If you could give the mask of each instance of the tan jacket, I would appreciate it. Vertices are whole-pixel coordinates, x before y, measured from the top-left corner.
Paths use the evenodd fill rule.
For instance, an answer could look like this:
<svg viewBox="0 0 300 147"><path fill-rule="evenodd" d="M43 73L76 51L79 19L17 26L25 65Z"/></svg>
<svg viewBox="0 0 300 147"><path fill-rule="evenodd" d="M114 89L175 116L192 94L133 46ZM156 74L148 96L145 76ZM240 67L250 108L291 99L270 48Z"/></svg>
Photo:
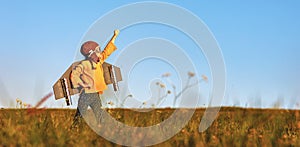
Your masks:
<svg viewBox="0 0 300 147"><path fill-rule="evenodd" d="M104 79L103 72L102 64L108 57L111 53L117 49L115 45L111 42L110 42L101 53L101 58L100 62L96 63L89 60L82 60L79 64L74 67L71 73L71 78L72 84L74 88L78 88L82 85L89 85L89 88L84 88L85 93L91 93L98 92L102 94L102 93L107 87Z"/></svg>

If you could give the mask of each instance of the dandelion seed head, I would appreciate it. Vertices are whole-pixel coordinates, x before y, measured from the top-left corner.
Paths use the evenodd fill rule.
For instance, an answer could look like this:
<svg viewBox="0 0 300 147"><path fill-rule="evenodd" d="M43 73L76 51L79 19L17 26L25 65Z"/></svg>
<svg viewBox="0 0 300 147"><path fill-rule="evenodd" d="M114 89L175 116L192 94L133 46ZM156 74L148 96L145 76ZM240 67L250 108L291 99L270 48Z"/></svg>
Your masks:
<svg viewBox="0 0 300 147"><path fill-rule="evenodd" d="M146 105L146 102L143 102L143 105Z"/></svg>
<svg viewBox="0 0 300 147"><path fill-rule="evenodd" d="M171 91L169 90L168 89L167 94L171 94Z"/></svg>
<svg viewBox="0 0 300 147"><path fill-rule="evenodd" d="M218 138L214 135L213 134L212 139L216 140Z"/></svg>
<svg viewBox="0 0 300 147"><path fill-rule="evenodd" d="M193 72L188 72L188 76L190 77L194 77L195 75L195 73Z"/></svg>
<svg viewBox="0 0 300 147"><path fill-rule="evenodd" d="M287 135L285 133L282 137L282 138L286 139L287 137Z"/></svg>
<svg viewBox="0 0 300 147"><path fill-rule="evenodd" d="M162 88L165 88L165 85L164 84L160 84L161 89Z"/></svg>
<svg viewBox="0 0 300 147"><path fill-rule="evenodd" d="M118 120L119 119L123 117L121 115L117 115Z"/></svg>
<svg viewBox="0 0 300 147"><path fill-rule="evenodd" d="M202 79L206 82L208 82L208 80L207 76L203 75L202 74Z"/></svg>
<svg viewBox="0 0 300 147"><path fill-rule="evenodd" d="M172 75L169 73L165 73L161 76L164 77L170 77Z"/></svg>

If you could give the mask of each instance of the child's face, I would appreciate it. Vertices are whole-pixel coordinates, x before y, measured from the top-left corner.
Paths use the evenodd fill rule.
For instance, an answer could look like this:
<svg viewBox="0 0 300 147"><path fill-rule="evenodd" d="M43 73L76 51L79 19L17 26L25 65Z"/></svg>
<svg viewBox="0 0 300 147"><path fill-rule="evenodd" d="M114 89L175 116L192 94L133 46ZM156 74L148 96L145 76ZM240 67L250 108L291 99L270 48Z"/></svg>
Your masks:
<svg viewBox="0 0 300 147"><path fill-rule="evenodd" d="M98 47L96 47L94 51L89 55L89 59L96 63L100 62L101 56L100 57L101 54L99 45Z"/></svg>

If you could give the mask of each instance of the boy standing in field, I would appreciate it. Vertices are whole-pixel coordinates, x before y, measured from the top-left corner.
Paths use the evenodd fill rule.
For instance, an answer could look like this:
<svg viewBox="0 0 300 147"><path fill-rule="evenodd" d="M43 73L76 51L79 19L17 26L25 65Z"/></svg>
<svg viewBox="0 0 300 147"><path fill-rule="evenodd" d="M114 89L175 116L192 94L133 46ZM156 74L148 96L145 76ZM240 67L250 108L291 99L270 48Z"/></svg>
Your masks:
<svg viewBox="0 0 300 147"><path fill-rule="evenodd" d="M113 36L107 45L101 53L99 44L93 41L88 41L83 43L80 50L82 55L85 56L85 60L83 60L77 65L73 69L71 73L71 81L74 88L78 88L81 92L79 97L77 110L74 119L74 123L76 124L79 118L80 118L86 114L88 106L91 107L99 125L101 118L101 113L102 113L100 96L107 87L104 80L103 71L102 65L107 58L108 58L111 53L117 49L114 44L115 40L119 33L119 30L115 30Z"/></svg>

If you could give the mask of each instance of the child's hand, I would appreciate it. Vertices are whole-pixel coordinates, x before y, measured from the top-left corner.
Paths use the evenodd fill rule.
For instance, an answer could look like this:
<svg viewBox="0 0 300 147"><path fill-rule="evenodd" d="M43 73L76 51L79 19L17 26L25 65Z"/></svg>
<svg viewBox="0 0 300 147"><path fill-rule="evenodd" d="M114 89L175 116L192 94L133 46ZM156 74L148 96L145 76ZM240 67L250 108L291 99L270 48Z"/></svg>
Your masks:
<svg viewBox="0 0 300 147"><path fill-rule="evenodd" d="M81 84L81 87L84 88L90 89L92 87L91 84Z"/></svg>
<svg viewBox="0 0 300 147"><path fill-rule="evenodd" d="M110 42L114 43L116 38L119 34L120 31L117 29L113 31L115 32L114 33L113 37L112 37Z"/></svg>
<svg viewBox="0 0 300 147"><path fill-rule="evenodd" d="M115 31L114 29L114 36L118 36L120 32L117 28Z"/></svg>

